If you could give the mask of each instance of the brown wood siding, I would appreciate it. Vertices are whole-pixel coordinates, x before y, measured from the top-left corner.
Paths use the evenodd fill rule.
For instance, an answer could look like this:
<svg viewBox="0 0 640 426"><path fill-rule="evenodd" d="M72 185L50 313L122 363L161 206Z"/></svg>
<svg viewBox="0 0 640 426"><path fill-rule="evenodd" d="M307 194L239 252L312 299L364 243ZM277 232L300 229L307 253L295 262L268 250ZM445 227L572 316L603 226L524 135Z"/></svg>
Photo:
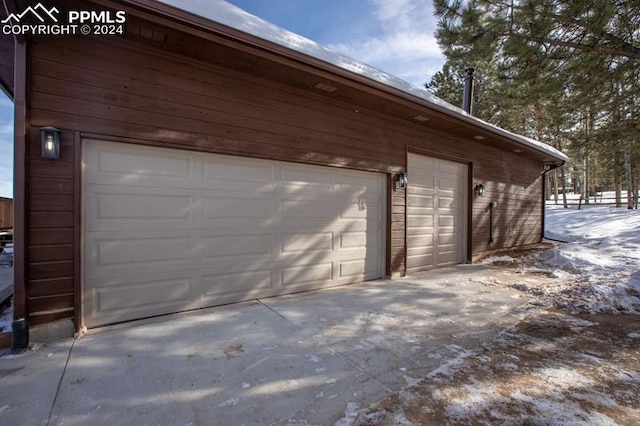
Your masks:
<svg viewBox="0 0 640 426"><path fill-rule="evenodd" d="M475 259L487 251L504 248L534 243L540 241L542 221L541 213L542 203L542 186L541 165L537 162L524 159L514 154L503 152L500 162L474 162L475 182L483 183L485 187L485 195L481 197L473 197L473 241L472 254ZM493 226L490 227L490 202L496 202L497 206L493 210ZM491 227L494 241L490 244L490 229Z"/></svg>
<svg viewBox="0 0 640 426"><path fill-rule="evenodd" d="M472 208L472 255L477 256L484 251L538 241L540 234L540 181L541 163L470 140L456 137L374 111L332 100L330 96L304 90L144 47L131 41L75 37L34 41L31 51L30 108L29 190L27 220L27 251L28 309L32 323L73 315L74 288L79 288L79 204L76 192L79 184L79 155L74 150L74 132L120 141L342 167L394 174L406 169L406 149L413 147L456 157L474 164L473 182L483 182L487 187L487 196L474 200ZM405 190L395 190L390 195L388 264L392 277L405 274ZM62 155L60 161L50 162L39 159L38 127L49 125L63 129ZM492 200L498 203L493 244L489 244L486 204Z"/></svg>
<svg viewBox="0 0 640 426"><path fill-rule="evenodd" d="M73 133L63 131L61 141L61 155L59 160L51 161L42 159L40 153L39 129L32 126L27 151L28 170L29 178L27 184L27 220L26 239L27 243L26 262L27 276L26 297L30 325L73 316L73 281L78 278L74 276L74 245L79 243L74 240L74 178L73 173L76 166L73 158Z"/></svg>
<svg viewBox="0 0 640 426"><path fill-rule="evenodd" d="M0 229L7 229L13 227L13 200L6 198L0 198Z"/></svg>
<svg viewBox="0 0 640 426"><path fill-rule="evenodd" d="M395 176L390 190L392 190L390 216L390 254L391 276L396 277L404 275L406 271L406 264L405 224L406 220L405 210L406 200L405 202L406 193L406 189L395 189Z"/></svg>

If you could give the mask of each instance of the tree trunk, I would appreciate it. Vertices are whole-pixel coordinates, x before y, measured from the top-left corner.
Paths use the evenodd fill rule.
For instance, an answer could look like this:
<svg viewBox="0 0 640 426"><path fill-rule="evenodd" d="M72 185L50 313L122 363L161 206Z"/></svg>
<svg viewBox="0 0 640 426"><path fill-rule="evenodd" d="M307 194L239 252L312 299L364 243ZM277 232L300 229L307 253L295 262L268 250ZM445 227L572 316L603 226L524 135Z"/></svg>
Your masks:
<svg viewBox="0 0 640 426"><path fill-rule="evenodd" d="M620 208L622 204L621 191L621 151L616 150L614 158L614 182L615 200L615 204L616 208Z"/></svg>
<svg viewBox="0 0 640 426"><path fill-rule="evenodd" d="M639 200L638 199L639 194L638 193L638 178L637 173L633 173L632 185L633 191L634 205L634 209L638 209Z"/></svg>
<svg viewBox="0 0 640 426"><path fill-rule="evenodd" d="M562 190L563 202L563 206L565 209L568 208L567 197L566 179L565 174L565 166L561 167L561 178Z"/></svg>
<svg viewBox="0 0 640 426"><path fill-rule="evenodd" d="M631 159L630 150L626 149L624 154L627 185L627 209L633 209L633 186L632 182L633 180L631 172L632 168L631 165Z"/></svg>
<svg viewBox="0 0 640 426"><path fill-rule="evenodd" d="M557 206L558 202L559 195L558 186L557 173L557 169L554 169L553 172L553 178L552 176L553 183L554 197L555 203Z"/></svg>
<svg viewBox="0 0 640 426"><path fill-rule="evenodd" d="M589 187L590 183L588 153L587 149L585 147L584 151L583 162L583 174L582 197L585 204L590 204L589 193Z"/></svg>

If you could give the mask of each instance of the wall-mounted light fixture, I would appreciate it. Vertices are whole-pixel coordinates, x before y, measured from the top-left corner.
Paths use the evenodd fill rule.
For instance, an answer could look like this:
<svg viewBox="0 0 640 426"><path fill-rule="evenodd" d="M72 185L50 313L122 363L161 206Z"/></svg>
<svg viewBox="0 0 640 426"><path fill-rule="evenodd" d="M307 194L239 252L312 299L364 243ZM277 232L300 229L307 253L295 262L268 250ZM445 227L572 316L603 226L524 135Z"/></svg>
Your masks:
<svg viewBox="0 0 640 426"><path fill-rule="evenodd" d="M484 195L485 191L485 187L483 184L479 183L475 185L474 189L476 196L478 196L479 197Z"/></svg>
<svg viewBox="0 0 640 426"><path fill-rule="evenodd" d="M59 159L60 153L60 131L53 127L48 126L40 128L41 140L41 154L42 158L50 160L55 160Z"/></svg>
<svg viewBox="0 0 640 426"><path fill-rule="evenodd" d="M397 188L402 189L406 189L408 185L408 181L407 174L406 172L402 172L397 174Z"/></svg>

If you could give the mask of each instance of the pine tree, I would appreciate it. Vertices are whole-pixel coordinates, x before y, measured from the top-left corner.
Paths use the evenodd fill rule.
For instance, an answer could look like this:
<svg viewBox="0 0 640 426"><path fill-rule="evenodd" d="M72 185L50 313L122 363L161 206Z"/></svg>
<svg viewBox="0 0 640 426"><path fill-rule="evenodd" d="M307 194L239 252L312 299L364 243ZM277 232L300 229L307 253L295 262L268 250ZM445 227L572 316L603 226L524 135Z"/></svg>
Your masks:
<svg viewBox="0 0 640 426"><path fill-rule="evenodd" d="M595 184L584 182L584 188L613 185L621 168L615 164L616 153L629 151L632 162L640 148L640 1L608 0L434 0L435 12L439 19L436 37L447 59L443 74L434 76L429 86L438 96L448 96L457 73L466 66L482 63L485 77L490 76L477 91L478 102L488 104L477 110L479 117L511 130L531 136L565 149L575 161L585 156L583 164L594 166L590 174L576 161L572 162L576 173L592 175ZM499 84L505 76L512 81L511 85ZM632 167L633 174L639 167Z"/></svg>

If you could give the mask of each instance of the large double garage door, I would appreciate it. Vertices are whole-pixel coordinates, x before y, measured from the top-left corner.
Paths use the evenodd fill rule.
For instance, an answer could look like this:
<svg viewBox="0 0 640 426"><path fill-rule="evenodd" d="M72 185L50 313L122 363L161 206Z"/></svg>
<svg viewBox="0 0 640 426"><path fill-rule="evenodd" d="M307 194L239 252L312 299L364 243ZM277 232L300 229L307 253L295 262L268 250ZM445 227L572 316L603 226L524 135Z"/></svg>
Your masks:
<svg viewBox="0 0 640 426"><path fill-rule="evenodd" d="M385 207L385 176L380 174L324 167L91 140L85 140L83 147L83 321L88 327L180 311L379 278L384 275Z"/></svg>

